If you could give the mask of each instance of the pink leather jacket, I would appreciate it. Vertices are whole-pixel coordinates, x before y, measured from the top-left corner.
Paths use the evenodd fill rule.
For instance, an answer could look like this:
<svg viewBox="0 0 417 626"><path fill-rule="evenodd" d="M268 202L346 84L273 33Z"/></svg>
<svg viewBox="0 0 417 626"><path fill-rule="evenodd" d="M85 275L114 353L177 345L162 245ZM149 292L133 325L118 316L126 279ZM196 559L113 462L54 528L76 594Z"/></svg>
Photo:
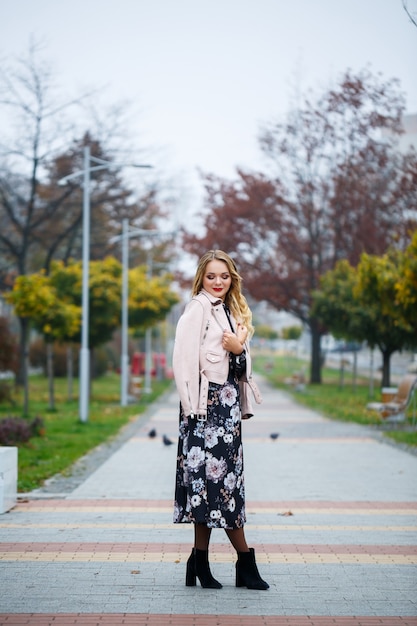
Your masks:
<svg viewBox="0 0 417 626"><path fill-rule="evenodd" d="M188 303L177 325L173 354L173 372L182 407L186 416L195 416L204 419L207 413L208 382L223 384L227 381L229 366L229 353L222 348L222 337L224 329L229 329L229 323L220 299L215 300L207 291L203 290ZM245 342L246 360L246 373L239 382L240 389L241 413L243 419L251 417L253 413L249 391L251 390L257 403L261 403L261 397L257 386L252 377L251 361L248 344Z"/></svg>

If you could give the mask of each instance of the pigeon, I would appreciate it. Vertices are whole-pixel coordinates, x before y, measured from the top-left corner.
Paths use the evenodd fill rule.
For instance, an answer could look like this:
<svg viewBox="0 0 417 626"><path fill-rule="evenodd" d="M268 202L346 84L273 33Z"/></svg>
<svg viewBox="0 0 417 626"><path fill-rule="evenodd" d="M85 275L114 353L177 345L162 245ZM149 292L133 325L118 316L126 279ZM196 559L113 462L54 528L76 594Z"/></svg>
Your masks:
<svg viewBox="0 0 417 626"><path fill-rule="evenodd" d="M279 436L279 433L272 433L271 432L270 437L272 440L276 440Z"/></svg>
<svg viewBox="0 0 417 626"><path fill-rule="evenodd" d="M156 428L155 430L154 428L150 430L148 434L149 437L152 438L156 437L157 433Z"/></svg>
<svg viewBox="0 0 417 626"><path fill-rule="evenodd" d="M162 440L163 438L163 441L164 445L169 446L173 444L173 440L172 442L164 433Z"/></svg>

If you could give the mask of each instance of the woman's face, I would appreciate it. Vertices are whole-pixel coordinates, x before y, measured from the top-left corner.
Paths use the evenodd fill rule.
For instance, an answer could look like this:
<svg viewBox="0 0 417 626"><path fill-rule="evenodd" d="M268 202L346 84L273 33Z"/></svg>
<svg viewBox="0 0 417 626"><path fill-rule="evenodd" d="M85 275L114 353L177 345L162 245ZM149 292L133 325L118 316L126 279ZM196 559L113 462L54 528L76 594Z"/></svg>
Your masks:
<svg viewBox="0 0 417 626"><path fill-rule="evenodd" d="M212 295L223 300L223 302L231 286L232 280L226 262L214 259L208 263L206 267L203 279L203 288Z"/></svg>

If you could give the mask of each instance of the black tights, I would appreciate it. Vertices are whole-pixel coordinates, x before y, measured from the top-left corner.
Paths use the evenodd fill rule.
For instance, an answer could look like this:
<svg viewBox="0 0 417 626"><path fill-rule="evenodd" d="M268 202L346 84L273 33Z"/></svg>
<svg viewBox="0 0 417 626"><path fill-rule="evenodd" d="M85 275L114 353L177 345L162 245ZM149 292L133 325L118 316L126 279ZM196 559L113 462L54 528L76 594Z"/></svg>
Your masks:
<svg viewBox="0 0 417 626"><path fill-rule="evenodd" d="M196 524L194 526L194 539L195 537L194 548L201 550L208 550L211 536L211 528L209 528L204 524ZM238 552L250 552L246 540L244 530L243 528L239 528L235 529L224 529L234 549Z"/></svg>

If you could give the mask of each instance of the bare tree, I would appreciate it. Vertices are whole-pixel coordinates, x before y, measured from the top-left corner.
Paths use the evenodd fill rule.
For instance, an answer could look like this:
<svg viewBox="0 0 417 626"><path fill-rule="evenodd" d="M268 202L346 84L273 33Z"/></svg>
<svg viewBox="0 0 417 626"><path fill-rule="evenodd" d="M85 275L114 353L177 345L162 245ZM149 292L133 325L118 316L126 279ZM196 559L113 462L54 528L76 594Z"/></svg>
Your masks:
<svg viewBox="0 0 417 626"><path fill-rule="evenodd" d="M51 74L48 68L37 60L38 47L32 45L27 59L19 60L14 68L3 67L0 73L0 104L8 122L0 147L0 256L12 262L19 274L25 274L28 270L29 254L36 241L40 238L46 224L58 210L70 193L70 189L62 189L52 204L39 201L40 182L45 172L45 168L54 151L67 135L63 123L63 112L75 104L72 101L56 105L50 94L52 89Z"/></svg>
<svg viewBox="0 0 417 626"><path fill-rule="evenodd" d="M408 7L408 0L402 0L402 4L405 11L408 16L409 20L417 27L417 12L411 12Z"/></svg>
<svg viewBox="0 0 417 626"><path fill-rule="evenodd" d="M70 257L77 259L81 257L82 185L82 176L63 187L58 185L59 179L83 168L83 147L89 144L92 155L107 161L115 160L116 147L112 151L90 133L76 128L70 119L73 112L87 124L85 115L80 115L81 105L86 109L89 93L74 99L61 99L50 68L40 57L42 46L31 43L28 55L7 66L6 62L0 68L0 108L8 120L0 144L0 277L3 281L2 288L10 288L14 276L33 272L43 268L48 272L52 259L68 261ZM142 185L143 192L141 196L126 187L119 168L113 168L92 174L90 191L92 212L91 255L92 259L101 259L107 254L118 251L119 247L108 243L112 235L120 233L122 219L126 217L134 224L142 227L153 226L160 213L157 183ZM95 128L100 127L101 136L108 139L120 131L115 117L111 115L107 128L97 118L90 122ZM28 348L28 321L23 317L20 321L20 362L24 363ZM20 366L17 382L24 384L24 368Z"/></svg>

